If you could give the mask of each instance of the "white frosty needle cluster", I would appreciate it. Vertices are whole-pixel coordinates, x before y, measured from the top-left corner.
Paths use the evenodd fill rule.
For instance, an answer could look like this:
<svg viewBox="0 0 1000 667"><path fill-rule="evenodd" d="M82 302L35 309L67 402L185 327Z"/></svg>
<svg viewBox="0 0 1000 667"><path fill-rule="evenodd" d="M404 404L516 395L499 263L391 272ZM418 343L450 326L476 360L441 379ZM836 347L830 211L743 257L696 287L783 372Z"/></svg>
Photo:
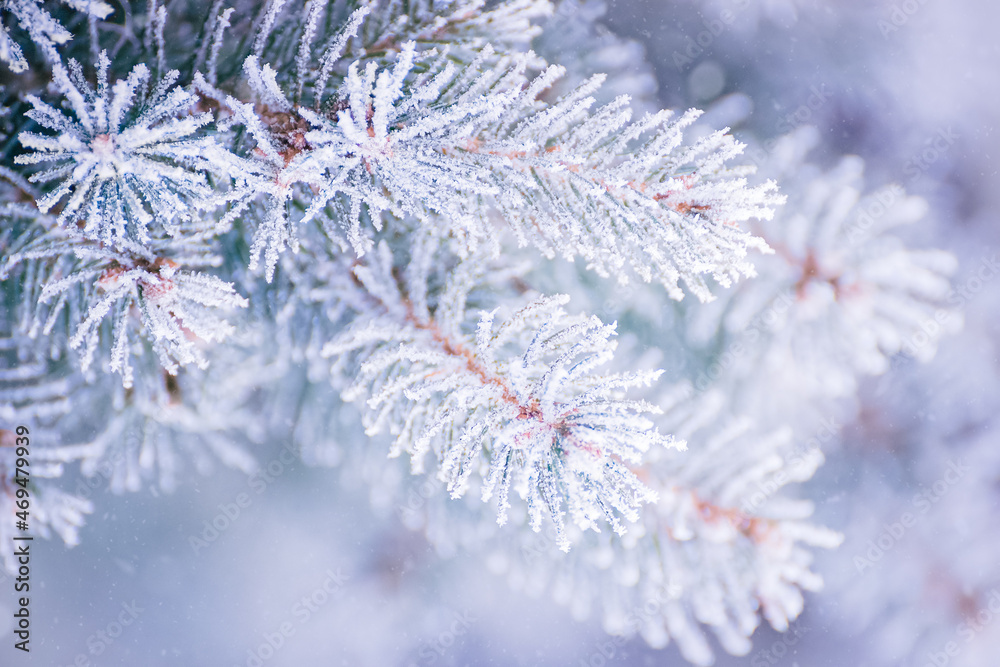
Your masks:
<svg viewBox="0 0 1000 667"><path fill-rule="evenodd" d="M111 371L121 373L125 386L132 385L132 369L129 358L133 351L129 334L138 318L142 335L149 339L164 368L173 375L180 365L193 363L203 368L208 362L203 349L205 343L224 340L234 329L220 314L225 311L246 306L248 301L234 291L233 285L214 276L181 268L181 264L157 253L167 245L162 240L152 243L151 248L138 255L117 251L88 240L75 230L58 227L44 217L21 236L0 268L0 276L5 278L25 265L30 284L39 283L38 302L31 334L50 334L60 317L67 313L74 332L68 341L71 348L82 348L81 365L85 371L92 363L101 339L103 321L110 319L113 340L110 358ZM211 257L194 255L178 259L191 267L211 264Z"/></svg>
<svg viewBox="0 0 1000 667"><path fill-rule="evenodd" d="M791 292L794 302L767 353L767 367L784 376L794 366L810 367L811 373L796 372L800 380L814 380L808 390L840 396L854 390L855 374L878 374L887 370L891 357L902 352L924 362L934 356L939 338L962 327L962 314L946 303L957 261L948 251L910 249L891 231L918 221L926 214L926 203L895 184L866 193L862 159L848 156L826 173L804 160L816 137L809 127L785 138L773 152L774 170L785 174L795 196L786 211L760 226L760 233L777 252L757 263L760 279L745 287L750 294L743 304L758 302L762 293ZM750 312L744 305L728 324L732 330L742 327L736 320Z"/></svg>
<svg viewBox="0 0 1000 667"><path fill-rule="evenodd" d="M141 314L144 333L149 336L164 368L174 375L179 365L194 363L203 368L209 363L200 348L199 341L222 341L232 333L233 327L218 317L217 310L246 306L248 301L234 292L232 285L213 276L179 270L168 260L161 264L128 266L114 266L104 269L97 277L98 292L103 293L94 304L70 341L71 347L83 346L83 368L88 366L98 345L101 321L110 316L113 322L114 338L111 359L111 370L122 373L126 386L131 385L131 367L128 360L129 354L128 326L132 307L137 306ZM43 301L50 300L71 287L75 279L51 282L42 293Z"/></svg>
<svg viewBox="0 0 1000 667"><path fill-rule="evenodd" d="M614 274L623 282L631 271L645 280L661 281L675 298L681 298L680 280L703 301L711 297L702 275L708 273L725 286L741 275L753 275L745 256L750 246L766 252L766 246L737 225L752 217L767 218L781 201L772 183L752 188L722 166L742 149L732 138L720 132L689 146L683 143L682 130L698 116L693 111L674 121L668 111L632 123L626 96L593 112L591 93L602 83L598 76L551 107L537 97L561 75L561 68L551 66L534 80L524 77L528 57L495 59L487 48L477 61L461 72L443 57L434 62L425 54L418 57L430 67L417 76L412 71L418 56L412 43L404 45L393 68L380 71L374 63L352 65L342 90L342 107L333 118L301 108L300 113L317 128L304 136L312 149L306 163L324 174L326 183L304 218L309 219L338 194L351 198L351 239L360 237L360 202L367 206L376 221L382 210L426 220L430 212L437 213L474 244L496 236L488 221L490 212L499 209L521 244L533 243L550 255L581 256L602 275Z"/></svg>
<svg viewBox="0 0 1000 667"><path fill-rule="evenodd" d="M615 635L639 634L657 649L674 640L685 659L699 666L714 662L713 650L701 626L709 628L727 653L746 655L762 614L777 631L785 631L803 608L802 590L817 590L823 582L810 568L812 557L807 547L836 547L842 537L805 521L812 512L810 504L788 498L780 487L809 479L823 458L819 451L793 452L787 431L763 435L741 420L720 423L720 401L711 396L668 412L668 427L690 444L685 453L662 451L649 457L642 469L642 480L660 496L657 504L643 507L641 520L625 535L585 535L567 559L553 555L546 545L522 535L512 548L508 538L499 538L493 564L536 594L549 587L556 600L569 606L577 617L586 617L596 605L602 608L604 630Z"/></svg>
<svg viewBox="0 0 1000 667"><path fill-rule="evenodd" d="M301 221L306 222L332 207L359 255L371 248L370 233L364 227L365 217L378 229L385 211L399 218L413 216L429 225L432 214L440 217L473 248L484 242L499 247L490 214L499 210L522 245L535 244L549 256L582 257L601 275L613 275L626 282L630 274L664 283L673 298L682 298L681 281L703 301L712 298L704 274L725 285L754 271L746 257L749 248L767 251L766 245L739 227L749 218L767 218L782 201L771 182L755 187L724 165L743 148L722 131L688 146L682 133L698 116L693 111L676 120L666 111L632 122L626 95L592 112L593 94L604 79L595 77L551 106L538 99L562 74L562 68L551 66L533 79L525 74L534 55L498 56L487 45L464 70L454 66L447 49L419 52L413 41L402 45L392 68L380 69L375 61L351 63L336 104L322 111L297 106L281 88L276 70L251 55L243 66L264 110L229 98L226 103L256 142L261 165L231 197L247 202L247 191L274 192L273 207L255 241L255 258L266 245L268 273L272 272L277 253L294 234L284 212L290 186L299 182L318 190ZM267 127L285 126L281 138ZM293 118L305 120L312 129L305 131Z"/></svg>
<svg viewBox="0 0 1000 667"><path fill-rule="evenodd" d="M40 6L40 0L5 0L2 8L11 14L49 60L56 60L55 51L56 45L65 43L71 39L71 33ZM5 61L14 73L25 72L29 66L21 48L11 37L7 25L0 21L0 60ZM97 18L105 18L111 14L113 9L110 5L99 0L61 0L64 4L76 10Z"/></svg>
<svg viewBox="0 0 1000 667"><path fill-rule="evenodd" d="M711 629L727 652L738 655L748 653L760 614L779 632L784 632L804 608L803 590L819 590L823 581L810 567L813 557L808 547L834 548L840 544L843 536L808 522L813 504L787 496L781 487L809 480L824 459L821 450L793 447L792 433L786 428L767 434L754 429L747 420L723 420L721 397L710 395L672 416L671 429L699 444L687 457L664 457L650 467L662 498L655 514L647 513L647 527L656 530L657 542L669 556L663 559L662 574L681 592L687 620L671 627L678 620L665 613L657 639L657 623L642 629L646 640L655 645L664 643L668 634L676 638L685 657L698 664L710 664L711 650L694 623L702 623Z"/></svg>
<svg viewBox="0 0 1000 667"><path fill-rule="evenodd" d="M243 65L252 87L264 100L268 124L262 121L253 105L228 96L224 102L232 115L219 125L224 129L234 124L242 124L255 144L254 154L250 159L227 154L224 170L233 180L230 191L214 196L215 203L229 203L230 208L217 224L220 230L226 229L256 201L263 196L267 201L260 215L250 251L250 269L256 269L263 253L267 279L271 280L280 253L285 247L298 248L295 226L288 213L289 205L296 193L294 186L298 184L318 186L322 183L312 169L302 167L307 155L301 151L305 146L304 131L296 127L296 118L291 113L292 106L278 89L274 71L267 65L260 67L256 56L250 56Z"/></svg>
<svg viewBox="0 0 1000 667"><path fill-rule="evenodd" d="M621 390L653 381L660 372L602 376L593 373L612 356L614 328L594 318L571 318L561 310L566 298L542 298L521 309L495 327L494 312L481 314L474 338L467 333L466 299L476 280L477 262L470 260L451 270L433 309L429 307L425 275L407 282L405 295L391 275L392 258L385 244L378 246L377 258L356 270L357 278L378 303L379 315L351 327L324 348L327 357L360 352L355 382L343 394L348 401L368 397L367 430L374 434L388 427L398 434L391 454L410 453L415 473L423 471L425 454L432 451L453 498L463 496L473 475L482 478L483 500L498 496L499 523L505 523L511 488L527 503L531 526L538 531L546 514L553 520L560 548L569 550L563 515L584 530L608 522L618 533L625 530L620 518L634 522L642 504L656 499L630 469L651 446L672 445L673 438L662 436L641 413L657 411L652 405L623 398Z"/></svg>
<svg viewBox="0 0 1000 667"><path fill-rule="evenodd" d="M213 276L179 270L168 260L151 266L113 267L105 270L98 280L99 290L104 292L103 298L95 304L70 341L71 347L85 345L84 366L88 363L97 345L100 321L109 314L113 317L115 334L111 363L112 369L123 374L126 384L130 383L131 373L128 362L127 320L131 306L137 305L141 313L145 333L150 337L164 367L173 375L177 372L178 364L196 363L200 367L206 367L207 361L198 345L198 341L222 341L233 332L233 327L218 317L217 310L247 306L247 300L235 293L232 285ZM43 299L51 299L70 285L55 281L43 294Z"/></svg>
<svg viewBox="0 0 1000 667"><path fill-rule="evenodd" d="M255 44L254 54L246 58L242 66L249 85L258 100L256 106L214 89L215 67L210 61L208 75L195 74L195 89L224 107L229 115L217 125L221 131L241 124L254 144L252 156L219 155L215 166L232 179L231 189L214 197L214 204L229 204L229 209L218 223L219 230L225 230L263 196L267 201L263 212L259 215L250 252L249 269L256 269L263 255L267 282L272 280L280 252L287 247L298 251L298 235L288 210L296 195L303 195L297 183L318 189L322 185L321 174L306 162L308 145L305 139L306 123L296 112L297 103L288 98L278 83L278 72L268 64L261 65L260 58L269 35L284 4L283 0L275 0L268 5ZM323 50L318 71L311 70L310 61L319 21L327 4L325 0L313 0L306 8L306 20L296 58L296 84L294 100L300 99L307 81L312 85L316 107L320 106L334 66L372 8L366 5L355 10ZM222 33L216 36L212 50L213 58L217 55ZM219 17L219 26L228 26L228 14Z"/></svg>
<svg viewBox="0 0 1000 667"><path fill-rule="evenodd" d="M210 114L190 113L197 97L174 85L180 75L174 70L155 83L146 65L136 65L127 78L108 84L108 56L102 52L98 64L97 89L92 88L75 62L71 60L68 74L60 63L53 69L54 81L69 103L75 118L33 96L27 97L33 107L26 115L55 134L20 133L20 143L36 152L16 156L17 164L54 163L50 168L32 175L29 180L38 183L58 182L58 186L36 201L43 213L62 203L59 219L64 225L82 221L85 237L132 250L148 244L153 221L170 231L175 223L186 216L194 204L213 193L200 169L220 160L224 150L208 137L196 138L197 131L212 120Z"/></svg>
<svg viewBox="0 0 1000 667"><path fill-rule="evenodd" d="M436 0L386 0L375 4L374 10L362 33L362 43L371 45L369 51L396 46L407 41L436 45L447 44L467 54L476 54L488 44L501 45L506 48L525 46L542 31L537 24L538 19L551 15L554 8L550 0L511 0L500 3L490 3L486 0L455 0L447 3ZM493 5L485 10L487 4Z"/></svg>

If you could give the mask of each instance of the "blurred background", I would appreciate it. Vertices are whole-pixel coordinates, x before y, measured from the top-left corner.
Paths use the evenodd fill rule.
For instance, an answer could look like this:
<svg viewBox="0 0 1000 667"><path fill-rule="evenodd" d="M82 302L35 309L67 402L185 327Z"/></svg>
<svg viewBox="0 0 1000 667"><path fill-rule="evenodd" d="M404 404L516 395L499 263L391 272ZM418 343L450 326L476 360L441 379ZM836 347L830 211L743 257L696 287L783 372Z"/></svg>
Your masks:
<svg viewBox="0 0 1000 667"><path fill-rule="evenodd" d="M862 156L870 188L895 182L930 202L927 218L907 232L910 244L948 249L960 260L954 284L965 315L963 332L944 340L931 364L900 361L884 376L865 380L836 441L827 444L827 462L803 491L817 503L816 521L846 534L841 548L816 555L827 588L809 596L805 612L787 635L759 628L750 655L736 659L720 651L717 664L761 666L993 665L1000 654L1000 391L1000 229L998 225L1000 142L994 126L1000 114L1000 4L984 0L617 0L564 4L552 22L566 36L582 24L604 36L606 49L572 55L599 70L603 59L614 72L609 85L638 92L636 105L707 109L712 124L730 127L753 148L804 125L816 126L821 141L811 158L831 165L842 153ZM110 494L100 476L81 488L96 506L74 550L52 540L34 544L33 652L24 663L51 666L420 665L684 665L674 647L654 652L638 640L612 644L594 620L578 622L548 597L532 599L512 589L476 557L460 553L442 559L418 533L404 529L399 506L339 471L287 462L276 442L265 474L251 481L232 469L185 480L173 494ZM10 581L0 582L1 640L12 643ZM572 68L565 42L537 46L562 51L561 62Z"/></svg>

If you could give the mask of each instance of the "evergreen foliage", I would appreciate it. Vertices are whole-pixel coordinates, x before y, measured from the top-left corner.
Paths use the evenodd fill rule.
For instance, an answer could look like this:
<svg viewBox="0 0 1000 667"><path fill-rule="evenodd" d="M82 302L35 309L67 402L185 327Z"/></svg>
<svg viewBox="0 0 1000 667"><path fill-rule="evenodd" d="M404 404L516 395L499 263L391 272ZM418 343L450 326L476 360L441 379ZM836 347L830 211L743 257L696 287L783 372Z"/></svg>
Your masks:
<svg viewBox="0 0 1000 667"><path fill-rule="evenodd" d="M294 441L307 462L335 462L320 434L344 413L369 435L335 445L382 459L409 455L399 493L426 476L441 481L442 490L417 522L442 551L453 545L495 555L503 570L539 582L578 611L600 606L608 633L640 634L657 648L674 639L689 662L712 662L704 626L728 652L745 655L761 616L781 632L802 612L802 592L822 585L810 568L812 547L834 548L841 537L808 521L812 506L795 496L823 459L794 447L816 429L815 409L854 390L857 376L883 372L894 354L929 358L935 345L906 345L947 294L954 261L946 252L909 250L887 230L922 216L921 202L904 196L875 226L864 224L865 193L860 162L849 158L825 173L805 162L808 132L789 135L759 176L741 162L742 143L699 122L700 111L634 113L628 94L604 92L605 75L557 65L558 41L542 31L554 8L547 0L244 1L115 7L99 2L5 1L0 56L11 71L0 217L0 418L52 434L37 441L38 525L74 545L91 503L58 488L64 470L76 466L85 477L108 465L113 490L172 489L186 463L207 472L215 461L251 473L262 440ZM0 488L11 488L14 470L4 442L0 452ZM15 530L12 512L0 502L0 550ZM631 613L651 599L665 600L651 616Z"/></svg>

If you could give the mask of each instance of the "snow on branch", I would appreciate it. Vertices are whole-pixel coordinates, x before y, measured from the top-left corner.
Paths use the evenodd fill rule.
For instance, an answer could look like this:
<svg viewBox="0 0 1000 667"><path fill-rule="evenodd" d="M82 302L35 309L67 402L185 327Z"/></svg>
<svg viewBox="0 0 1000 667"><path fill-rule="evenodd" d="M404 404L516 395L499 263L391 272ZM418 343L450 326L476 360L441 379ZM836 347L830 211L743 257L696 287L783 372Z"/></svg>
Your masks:
<svg viewBox="0 0 1000 667"><path fill-rule="evenodd" d="M230 188L213 196L211 201L214 206L226 204L230 207L217 223L217 231L225 231L255 203L261 199L265 201L257 221L250 250L250 270L256 269L263 259L267 281L271 280L281 251L288 247L298 251L298 238L295 223L289 216L289 208L295 196L297 184L312 184L318 188L319 178L310 171L301 168L305 156L300 154L303 143L299 138L305 130L296 131L297 119L287 113L263 111L268 124L262 123L253 107L228 96L227 103L233 115L226 121L226 126L239 123L245 126L248 134L256 144L252 157L225 156L225 163L217 163L216 167L227 174L232 180ZM248 70L253 60L248 59Z"/></svg>
<svg viewBox="0 0 1000 667"><path fill-rule="evenodd" d="M659 495L657 503L643 507L641 520L625 536L580 534L567 558L552 554L543 542L521 535L517 544L498 538L492 562L515 580L527 583L536 593L549 587L556 600L571 607L576 617L585 617L596 605L602 608L603 629L614 636L639 634L653 647L662 648L674 640L685 659L696 665L712 665L714 653L701 626L709 628L727 652L744 656L751 648L750 638L763 615L778 632L785 631L803 609L803 590L818 590L823 583L811 569L810 547L834 548L843 537L806 521L812 510L810 503L788 497L782 487L809 479L824 457L818 450L801 451L793 448L789 430L761 434L745 420L725 419L719 395L709 395L694 403L682 403L669 410L664 424L689 443L686 452L655 451L635 474Z"/></svg>
<svg viewBox="0 0 1000 667"><path fill-rule="evenodd" d="M71 40L72 34L40 6L40 0L6 0L3 4L3 9L12 14L22 29L24 29L46 59L52 62L59 61L55 46ZM7 25L0 21L0 60L5 61L14 73L25 72L30 67L19 44L11 38ZM99 0L61 0L64 4L75 10L96 18L105 18L112 13L113 9L110 5Z"/></svg>
<svg viewBox="0 0 1000 667"><path fill-rule="evenodd" d="M754 228L777 252L758 263L759 279L740 287L739 304L729 316L725 327L738 332L755 313L750 306L780 297L793 306L779 309L769 347L759 356L748 357L749 373L759 374L764 369L799 384L792 390L819 395L845 395L855 390L857 376L883 374L895 355L906 354L924 363L934 356L940 339L961 329L964 315L947 302L952 289L951 278L959 266L953 254L941 250L910 248L894 231L923 219L928 208L924 199L907 194L898 183L874 189L865 184L863 160L846 156L830 170L823 170L805 159L816 138L813 128L804 128L778 141L772 155L771 173L781 173L793 194L787 211Z"/></svg>
<svg viewBox="0 0 1000 667"><path fill-rule="evenodd" d="M307 29L300 46L294 95L283 90L278 70L254 54L245 59L244 72L256 100L254 105L229 96L219 102L229 111L221 126L243 125L256 147L246 158L223 157L215 167L231 175L237 185L221 199L232 203L223 225L242 213L260 192L270 197L265 218L255 234L251 263L255 267L263 253L269 280L281 249L297 246L296 226L287 212L294 200L307 207L301 223L323 215L331 205L357 254L362 255L372 247L366 221L379 230L383 214L445 221L474 248L484 242L499 250L491 213L501 212L521 245L534 244L549 256L582 257L597 273L624 281L634 276L663 283L675 300L683 297L681 282L702 301L712 298L705 274L724 286L755 272L747 257L749 249L769 252L766 245L739 226L750 218L768 219L782 200L771 181L752 188L744 177L748 170L724 167L743 147L722 131L691 143L682 136L699 114L693 110L677 118L664 111L632 122L627 96L592 111L593 95L603 80L597 76L550 106L539 98L562 74L561 67L549 67L533 79L526 76L533 54L497 55L488 44L466 68L457 68L447 48L419 51L416 41L401 44L393 65L381 70L375 61L351 63L336 103L307 108L296 102L307 78L302 58L312 37ZM364 10L357 10L331 51L335 56L362 22ZM315 85L325 87L326 67Z"/></svg>
<svg viewBox="0 0 1000 667"><path fill-rule="evenodd" d="M183 243L156 238L142 254L115 250L84 237L78 230L61 228L50 219L42 218L16 240L0 269L0 279L6 280L24 264L23 277L29 281L27 302L36 304L30 335L50 335L58 321L65 321L72 332L68 347L81 349L81 364L84 371L92 364L108 320L111 330L110 369L121 374L125 386L132 385L132 368L129 358L134 352L129 335L139 319L141 335L149 340L163 367L173 375L180 365L192 363L204 368L209 362L203 351L204 343L225 340L234 329L218 312L247 306L247 300L235 292L232 285L206 273L181 269L185 265L193 268L214 263L203 247L204 239L194 238L195 251L185 256Z"/></svg>
<svg viewBox="0 0 1000 667"><path fill-rule="evenodd" d="M358 59L399 50L410 41L427 46L449 46L456 56L467 61L473 60L483 48L490 44L505 54L525 49L542 30L535 22L552 14L554 7L550 0L504 0L486 10L487 0L384 0L373 4L372 14L366 21L360 36L360 49L349 51L347 56Z"/></svg>
<svg viewBox="0 0 1000 667"><path fill-rule="evenodd" d="M444 59L433 60L405 44L391 69L352 64L334 115L298 109L314 128L303 136L308 148L301 169L326 174L325 185L304 216L308 220L337 195L355 201L350 225L360 226L358 201L377 219L382 211L423 219L435 212L475 242L494 238L489 212L500 210L521 244L535 244L549 255L582 256L595 271L626 281L630 274L663 283L673 298L681 298L680 280L703 301L712 297L702 275L711 274L722 286L754 271L746 256L749 248L767 252L767 245L738 226L749 218L767 218L781 201L772 182L751 188L740 172L727 170L723 164L740 153L742 146L721 131L687 146L682 131L697 118L695 111L674 120L667 111L633 122L625 96L591 113L591 92L601 83L598 76L550 107L537 98L562 72L553 66L532 80L525 77L528 57L502 58L491 68L484 64L493 57L488 48L462 73ZM427 71L413 72L418 59Z"/></svg>
<svg viewBox="0 0 1000 667"><path fill-rule="evenodd" d="M59 64L53 71L55 85L63 93L75 118L31 95L26 97L33 107L26 115L53 134L22 132L18 140L32 152L14 157L17 164L51 163L50 167L31 176L30 182L58 184L36 202L43 213L59 207L58 218L63 225L74 225L82 220L84 236L106 244L134 250L150 242L150 226L155 223L170 231L177 222L187 217L194 206L212 193L202 170L216 163L225 162L225 150L210 137L198 137L198 131L212 120L210 114L191 113L197 97L174 85L180 75L174 70L155 82L145 64L135 65L128 77L111 84L108 80L109 59L102 51L97 66L97 89L88 84L79 65L71 59L69 73Z"/></svg>
<svg viewBox="0 0 1000 667"><path fill-rule="evenodd" d="M467 298L485 268L482 259L461 262L450 271L439 294L428 294L427 275L416 271L402 285L393 277L391 253L383 242L370 261L355 268L358 281L370 295L375 315L355 324L325 346L324 355L334 357L356 352L355 381L343 392L346 400L366 399L365 425L370 435L389 428L397 436L390 455L411 454L414 473L424 472L424 457L432 451L453 499L466 493L472 476L481 477L483 500L497 496L499 524L506 523L512 488L527 504L532 528L540 531L544 515L549 515L557 532L559 548L568 549L564 515L580 528L597 530L606 521L618 533L638 517L638 508L656 499L629 469L652 447L676 445L671 437L661 435L642 414L657 411L652 405L624 398L622 390L651 383L660 372L598 375L593 371L609 361L614 351L614 325L605 325L596 318L570 317L562 310L566 297L539 298L496 325L496 311L480 313L474 335L469 329Z"/></svg>

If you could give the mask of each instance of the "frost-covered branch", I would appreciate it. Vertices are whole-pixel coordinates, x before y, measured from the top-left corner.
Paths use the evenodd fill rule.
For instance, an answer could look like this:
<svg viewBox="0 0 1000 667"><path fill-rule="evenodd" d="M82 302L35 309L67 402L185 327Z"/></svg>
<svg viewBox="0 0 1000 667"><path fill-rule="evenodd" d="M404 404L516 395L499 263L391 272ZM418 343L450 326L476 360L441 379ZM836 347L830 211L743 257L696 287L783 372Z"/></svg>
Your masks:
<svg viewBox="0 0 1000 667"><path fill-rule="evenodd" d="M453 53L467 62L473 60L488 44L504 53L523 51L541 31L535 22L552 14L554 7L550 0L510 0L495 4L487 10L487 0L464 0L457 2L437 0L389 0L375 4L371 19L367 21L361 35L366 55L371 56L384 52L399 51L407 41L429 46L448 46ZM363 53L349 53L354 58L362 57Z"/></svg>
<svg viewBox="0 0 1000 667"><path fill-rule="evenodd" d="M600 606L604 630L612 634L629 636L638 633L653 647L664 647L673 639L686 660L699 665L713 664L713 651L700 626L710 629L727 652L741 656L748 652L761 615L778 631L784 631L803 609L802 590L818 590L822 580L808 568L812 559L808 547L833 548L842 540L839 535L806 522L812 505L787 497L781 487L809 479L824 457L818 450L801 451L791 447L789 432L759 433L744 420L727 420L718 395L709 395L692 402L683 402L668 412L666 425L689 442L686 452L659 451L636 472L659 496L657 503L644 507L638 524L625 535L579 535L573 551L566 557L554 556L545 543L524 535L512 547L505 539L496 540L494 564L530 589L547 589L580 618Z"/></svg>
<svg viewBox="0 0 1000 667"><path fill-rule="evenodd" d="M405 85L415 54L412 47L404 50L393 69L379 72L369 65L363 75L353 66L345 85L345 107L335 121L306 110L301 113L318 128L304 136L315 147L308 160L332 176L306 216L340 192L362 201L376 213L387 209L396 214L426 217L428 210L438 213L474 240L491 239L496 235L486 222L492 209L500 210L521 244L534 243L550 255L581 256L598 272L626 278L630 269L644 279L661 281L677 299L681 278L702 300L711 297L700 275L708 272L724 285L753 269L744 260L748 247L767 248L737 225L751 217L768 217L779 200L771 186L752 188L722 168L724 163L739 152L739 146L721 132L691 146L682 145L682 132L697 114L672 121L666 112L631 123L625 97L592 113L589 93L601 82L596 79L550 107L536 98L561 72L553 67L532 81L524 79L524 59L481 71L471 67L461 74L448 65ZM345 162L359 160L345 178Z"/></svg>
<svg viewBox="0 0 1000 667"><path fill-rule="evenodd" d="M250 82L266 112L251 115L249 106L229 98L236 116L256 142L259 159L272 165L267 177L285 188L298 181L320 190L304 215L305 222L344 198L342 221L358 254L370 247L362 227L362 205L377 230L384 212L426 220L434 213L469 240L470 248L487 241L496 250L496 232L489 220L493 211L500 211L521 244L534 244L550 256L583 257L597 272L627 281L629 274L664 283L673 298L681 298L680 280L703 301L712 297L702 275L711 274L722 286L754 271L745 256L750 248L766 251L768 247L738 226L749 218L767 218L781 201L772 183L750 188L741 171L730 171L723 165L740 152L740 145L721 132L686 146L682 132L698 116L693 111L674 121L668 112L650 115L633 124L625 96L591 113L592 93L600 83L599 76L550 107L537 97L559 77L561 68L551 67L534 79L525 78L528 57L502 58L492 67L489 48L462 73L441 54L417 52L414 43L407 43L391 69L378 70L376 63L352 64L335 109L323 113L296 106L280 88L273 68L249 57L245 65ZM271 139L266 128L272 110L286 115L295 111L312 126L308 132L282 119L286 148ZM271 246L282 247L287 231Z"/></svg>
<svg viewBox="0 0 1000 667"><path fill-rule="evenodd" d="M563 528L565 513L580 528L596 528L606 520L618 533L638 517L637 508L655 499L627 467L638 463L647 449L673 444L672 438L662 436L641 413L656 410L649 404L624 399L621 390L653 381L659 372L598 376L593 370L611 360L614 328L595 319L568 317L561 308L566 298L542 298L514 312L498 327L494 322L496 311L481 313L473 340L467 332L466 299L477 279L475 262L461 262L450 273L439 295L428 295L426 275L417 271L402 289L392 276L392 255L383 243L371 263L355 269L358 280L375 300L375 316L350 328L323 348L324 356L337 356L360 351L355 380L343 395L350 400L367 399L366 427L371 435L388 427L397 435L391 454L410 453L414 472L423 472L426 453L433 452L452 497L463 496L473 475L481 477L483 500L497 496L500 524L506 523L511 488L528 503L532 529L540 530L544 513L552 518L562 550L570 547ZM418 257L413 260L418 268L430 265Z"/></svg>
<svg viewBox="0 0 1000 667"><path fill-rule="evenodd" d="M772 382L784 385L790 393L824 397L848 395L855 390L857 376L884 374L895 355L907 355L924 362L933 357L940 339L961 329L963 317L947 300L957 263L953 255L938 249L913 249L893 232L925 217L927 204L895 184L874 190L866 186L861 158L847 157L827 172L805 160L816 138L810 127L785 137L775 148L768 170L783 177L793 193L789 207L770 221L758 223L754 229L776 252L757 262L758 278L740 286L719 310L703 313L698 328L723 330L737 342L748 329L767 329L768 336L756 336L732 371L749 382L752 395L764 372ZM756 322L766 315L766 326Z"/></svg>
<svg viewBox="0 0 1000 667"><path fill-rule="evenodd" d="M1 8L9 13L28 34L45 59L51 62L58 62L57 46L65 43L72 38L71 33L45 10L40 5L40 0L6 0ZM21 47L11 36L8 26L0 20L0 60L4 61L14 73L24 72L30 67ZM62 0L63 3L73 9L97 18L105 18L111 14L114 9L110 5L99 0Z"/></svg>
<svg viewBox="0 0 1000 667"><path fill-rule="evenodd" d="M211 471L217 461L248 474L258 471L254 449L279 441L311 464L342 465L343 475L370 483L375 501L388 502L420 485L422 504L402 522L425 533L442 554L466 547L531 591L549 590L579 618L599 607L608 633L641 635L656 648L675 640L687 661L710 664L709 631L726 651L744 655L762 618L784 632L821 581L811 567L812 548L836 546L840 536L809 523L812 507L791 492L823 463L823 451L793 445L863 374L882 373L901 352L926 360L962 317L944 304L955 262L946 252L912 250L887 231L922 216L924 204L894 188L866 192L855 157L825 171L805 163L806 132L775 144L759 178L737 162L744 146L697 111L659 111L641 47L603 32L600 2L532 0L269 0L181 5L63 1L79 18L34 0L6 0L0 30L0 58L25 74L10 79L0 125L9 165L0 167L0 420L37 428L37 526L73 544L90 502L59 490L56 479L69 469L116 492L174 488L186 470ZM0 512L11 510L10 431L0 430ZM730 95L709 116L734 118L741 101ZM659 367L680 383L662 391ZM0 520L0 541L6 545L14 524Z"/></svg>
<svg viewBox="0 0 1000 667"><path fill-rule="evenodd" d="M179 366L191 363L204 367L209 362L203 351L204 343L225 340L234 330L219 312L247 306L247 300L235 293L232 285L204 272L183 269L210 266L217 263L202 245L205 236L190 239L199 248L189 255L184 254L183 242L160 238L141 254L118 251L92 241L73 228L65 229L43 216L13 242L0 270L0 279L8 279L13 274L27 281L25 292L34 298L30 335L51 335L57 322L64 321L69 331L68 347L81 350L81 365L85 371L92 363L102 337L110 337L110 369L121 374L125 387L133 384L130 357L134 353L131 332L136 328L149 340L164 369L175 375Z"/></svg>
<svg viewBox="0 0 1000 667"><path fill-rule="evenodd" d="M202 170L223 160L224 150L209 136L198 136L198 130L211 121L211 115L190 113L196 97L175 85L179 75L175 70L154 82L146 65L137 65L126 78L110 84L108 79L109 59L103 51L97 66L97 88L91 88L77 62L71 60L68 74L61 65L54 70L55 83L69 104L75 118L33 96L27 97L33 107L26 115L53 134L22 132L18 140L33 152L16 156L16 164L52 163L50 167L29 177L32 183L58 183L56 187L38 199L38 206L44 213L59 206L58 220L66 226L82 222L83 236L106 244L140 252L150 241L150 227L154 223L171 232L178 223L190 217L192 209L213 192Z"/></svg>

